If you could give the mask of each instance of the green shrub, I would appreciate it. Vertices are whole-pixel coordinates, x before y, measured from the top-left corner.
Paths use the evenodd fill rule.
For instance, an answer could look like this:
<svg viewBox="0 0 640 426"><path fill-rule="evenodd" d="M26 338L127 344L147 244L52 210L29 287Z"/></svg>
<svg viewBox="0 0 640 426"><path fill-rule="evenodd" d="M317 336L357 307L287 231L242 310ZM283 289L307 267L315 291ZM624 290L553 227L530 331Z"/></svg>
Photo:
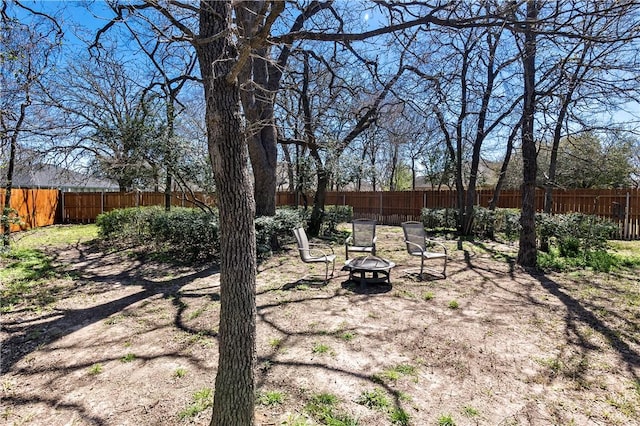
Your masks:
<svg viewBox="0 0 640 426"><path fill-rule="evenodd" d="M561 256L566 257L577 257L580 255L581 243L580 239L572 236L566 236L566 235L559 239L558 240L558 246Z"/></svg>
<svg viewBox="0 0 640 426"><path fill-rule="evenodd" d="M494 238L495 233L502 233L510 241L517 239L520 231L520 213L518 209L497 209L493 211L482 207L474 207L474 216L473 235L480 238ZM428 229L435 230L456 229L459 215L459 210L454 208L434 209L423 208L421 212L421 220L424 226Z"/></svg>
<svg viewBox="0 0 640 426"><path fill-rule="evenodd" d="M264 216L256 218L255 222L257 251L259 256L263 256L280 249L281 245L285 242L293 240L293 236L292 229L303 226L305 222L305 212L301 209L282 208L276 210L275 216Z"/></svg>
<svg viewBox="0 0 640 426"><path fill-rule="evenodd" d="M596 271L600 272L609 273L613 267L618 266L618 259L606 251L598 250L596 251L592 251L587 253L587 265Z"/></svg>
<svg viewBox="0 0 640 426"><path fill-rule="evenodd" d="M606 251L608 239L615 234L618 228L614 223L606 219L580 213L575 213L560 215L550 215L541 213L536 215L536 227L539 238L548 241L551 245L555 244L560 251L560 255L567 257L577 257L583 253L591 251Z"/></svg>
<svg viewBox="0 0 640 426"><path fill-rule="evenodd" d="M514 241L518 239L521 230L520 219L520 210L511 208L499 208L495 210L495 233L502 233L508 241Z"/></svg>
<svg viewBox="0 0 640 426"><path fill-rule="evenodd" d="M98 215L96 219L96 224L99 229L99 236L108 240L117 240L121 241L125 240L135 245L151 236L148 227L148 223L145 218L155 213L155 211L161 211L161 207L147 207L145 208L131 208L117 209Z"/></svg>
<svg viewBox="0 0 640 426"><path fill-rule="evenodd" d="M478 207L474 207L474 215L473 232L474 236L481 238L494 238L496 230L496 212L486 208Z"/></svg>
<svg viewBox="0 0 640 426"><path fill-rule="evenodd" d="M175 208L167 212L162 210L149 217L149 227L155 247L162 252L177 252L193 260L210 258L219 252L219 228L217 215L197 209L187 208Z"/></svg>
<svg viewBox="0 0 640 426"><path fill-rule="evenodd" d="M192 208L174 208L167 212L161 207L134 208L118 209L99 215L96 221L100 237L111 242L145 248L155 253L166 253L187 261L209 259L218 255L220 250L219 235L219 219L216 211L212 213ZM255 220L257 253L260 257L280 249L280 245L293 239L292 229L301 226L305 223L305 211L300 209L283 208L276 211L276 215L271 217L260 217ZM352 209L349 207L337 209L334 218L342 217Z"/></svg>
<svg viewBox="0 0 640 426"><path fill-rule="evenodd" d="M323 222L324 233L330 235L335 233L338 224L346 222L351 222L353 219L353 209L351 206L339 205L329 205L325 207L325 211L324 215Z"/></svg>
<svg viewBox="0 0 640 426"><path fill-rule="evenodd" d="M99 234L103 239L113 242L125 243L140 247L145 247L157 252L176 254L176 257L193 260L208 258L218 253L219 249L219 236L217 215L197 209L187 208L175 208L167 212L159 206L149 207L118 209L102 214L97 217L96 223L99 228Z"/></svg>
<svg viewBox="0 0 640 426"><path fill-rule="evenodd" d="M456 229L458 221L459 211L453 208L441 208L437 209L423 208L421 211L421 221L426 228L431 229Z"/></svg>
<svg viewBox="0 0 640 426"><path fill-rule="evenodd" d="M0 226L5 229L13 224L22 226L24 223L22 219L19 215L19 213L16 209L7 207L3 207L0 216ZM0 239L1 248L5 243L4 239Z"/></svg>
<svg viewBox="0 0 640 426"><path fill-rule="evenodd" d="M538 252L537 263L538 267L544 270L565 271L577 269L591 268L595 271L608 273L613 269L625 266L624 259L616 255L603 250L595 250L582 253L580 255L571 257L563 256L558 248L553 248L548 252Z"/></svg>

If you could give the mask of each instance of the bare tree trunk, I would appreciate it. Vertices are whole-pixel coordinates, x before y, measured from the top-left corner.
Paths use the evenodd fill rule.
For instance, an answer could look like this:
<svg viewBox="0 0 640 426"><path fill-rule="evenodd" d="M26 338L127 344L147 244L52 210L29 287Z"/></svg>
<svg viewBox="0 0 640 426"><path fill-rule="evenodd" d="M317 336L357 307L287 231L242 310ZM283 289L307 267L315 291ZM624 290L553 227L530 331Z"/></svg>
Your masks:
<svg viewBox="0 0 640 426"><path fill-rule="evenodd" d="M455 176L456 198L459 213L458 224L458 230L461 231L461 223L464 213L464 188L462 176L462 159L461 126L461 122L459 122L457 132L459 132L459 137L457 137L457 145L454 147L451 135L447 128L445 119L441 110L437 108L435 111L438 122L444 136L450 160L455 163ZM440 190L441 181L437 189Z"/></svg>
<svg viewBox="0 0 640 426"><path fill-rule="evenodd" d="M397 180L396 176L397 172L398 154L399 146L394 143L391 164L391 171L389 181L389 187L390 191L397 191Z"/></svg>
<svg viewBox="0 0 640 426"><path fill-rule="evenodd" d="M26 96L24 101L20 106L20 111L18 119L10 137L7 137L8 131L8 127L4 121L4 117L0 117L2 124L2 129L4 138L8 139L10 147L9 158L9 163L7 169L4 205L3 211L1 212L3 233L2 238L2 246L8 248L10 244L12 207L11 206L11 197L13 185L13 179L17 146L17 141L19 133L22 129L23 124L26 117L27 108L31 105L31 99L30 92L28 89L24 92ZM29 70L31 63L29 62Z"/></svg>
<svg viewBox="0 0 640 426"><path fill-rule="evenodd" d="M248 150L252 166L254 178L254 197L256 201L256 215L261 216L271 216L275 214L275 197L277 182L276 176L277 156L277 134L274 121L274 96L280 81L272 82L275 86L274 91L270 91L270 68L268 61L269 49L265 46L252 49L252 53L240 73L239 78L242 84L241 97L244 114L249 125L248 144ZM235 4L236 19L242 34L248 43L256 34L262 26L265 16L265 1L248 1Z"/></svg>
<svg viewBox="0 0 640 426"><path fill-rule="evenodd" d="M241 73L240 78L245 85L242 91L242 101L245 115L252 128L248 143L250 158L254 175L254 195L256 203L256 215L261 216L266 215L271 216L275 214L275 198L277 186L276 172L277 168L277 134L274 115L275 94L279 88L284 69L291 52L291 46L284 46L275 63L270 62L269 49L264 43L261 47L253 49L251 57ZM237 22L248 43L266 23L265 6L268 2L262 1L235 2ZM322 10L331 7L332 2L314 2L309 4L298 16L290 30L294 32L301 30L306 20ZM273 2L271 7L280 11L284 10L284 2Z"/></svg>
<svg viewBox="0 0 640 426"><path fill-rule="evenodd" d="M489 48L486 75L486 83L482 97L481 108L478 117L478 121L476 125L476 136L473 145L472 158L469 181L467 190L464 220L462 230L463 235L472 235L474 222L474 207L476 202L478 171L480 162L481 148L487 133L485 126L491 98L493 94L493 90L496 74L494 69L495 57L500 35L495 36L489 32L486 36Z"/></svg>
<svg viewBox="0 0 640 426"><path fill-rule="evenodd" d="M312 125L312 118L311 105L308 93L310 79L309 59L309 55L305 54L304 59L303 78L303 82L301 94L301 99L304 121L304 133L305 141L310 150L311 157L314 159L316 166L317 183L312 212L308 226L308 232L310 236L318 236L324 216L324 210L326 195L326 190L329 178L319 153Z"/></svg>
<svg viewBox="0 0 640 426"><path fill-rule="evenodd" d="M250 177L247 170L248 152L242 129L239 87L237 79L228 77L236 62L237 52L232 33L228 30L232 25L232 14L231 1L202 1L200 12L200 34L203 40L211 40L197 47L198 55L204 84L206 103L206 120L209 150L215 179L219 203L220 225L220 294L219 357L215 388L212 426L252 425L254 421L256 342L256 314L255 295L256 273L256 251L254 222L255 208Z"/></svg>
<svg viewBox="0 0 640 426"><path fill-rule="evenodd" d="M10 244L11 224L10 218L11 214L11 196L13 184L13 179L15 160L17 142L15 137L10 137L10 152L9 161L6 178L7 180L5 188L4 207L2 213L2 223L1 223L3 230L2 241L2 245L4 248L8 248Z"/></svg>
<svg viewBox="0 0 640 426"><path fill-rule="evenodd" d="M512 130L508 138L504 161L503 161L497 183L496 183L493 194L492 198L489 202L488 209L492 211L496 209L497 202L499 198L500 193L505 180L508 167L513 150L513 143L520 127L520 121Z"/></svg>
<svg viewBox="0 0 640 426"><path fill-rule="evenodd" d="M315 192L313 207L310 219L308 233L312 236L319 236L320 230L324 217L324 210L326 199L326 190L328 182L328 173L322 165L322 161L317 151L312 149L311 153L314 158L318 168L317 173L317 183L316 194Z"/></svg>
<svg viewBox="0 0 640 426"><path fill-rule="evenodd" d="M294 168L288 146L282 145L282 149L287 169L288 187L288 191L292 193L295 192L295 173Z"/></svg>
<svg viewBox="0 0 640 426"><path fill-rule="evenodd" d="M553 199L553 189L555 185L557 166L558 151L561 138L562 126L568 113L569 107L573 100L574 94L581 78L583 77L586 70L585 60L591 51L592 42L586 42L578 60L572 54L571 59L576 62L575 67L576 67L567 84L567 90L562 97L562 102L554 128L554 132L552 148L550 158L547 181L545 185L545 189L544 212L548 214L552 213ZM548 241L542 241L545 249L548 247Z"/></svg>
<svg viewBox="0 0 640 426"><path fill-rule="evenodd" d="M164 193L165 211L170 211L171 207L172 183L172 175L174 166L174 162L173 160L175 156L173 150L172 143L174 135L174 125L175 117L174 98L171 94L166 101L168 102L166 111L167 117L167 136L165 150L165 167L166 173Z"/></svg>
<svg viewBox="0 0 640 426"><path fill-rule="evenodd" d="M416 172L415 161L416 161L415 157L411 157L411 166L412 186L411 190L415 191L416 187Z"/></svg>
<svg viewBox="0 0 640 426"><path fill-rule="evenodd" d="M523 56L524 88L524 99L522 123L522 143L523 173L521 223L521 229L517 262L520 266L535 267L537 263L536 230L535 225L535 189L537 169L537 154L534 136L535 92L535 83L536 65L535 61L536 47L536 35L533 27L537 18L537 8L535 0L527 0L527 20L525 24L525 42Z"/></svg>

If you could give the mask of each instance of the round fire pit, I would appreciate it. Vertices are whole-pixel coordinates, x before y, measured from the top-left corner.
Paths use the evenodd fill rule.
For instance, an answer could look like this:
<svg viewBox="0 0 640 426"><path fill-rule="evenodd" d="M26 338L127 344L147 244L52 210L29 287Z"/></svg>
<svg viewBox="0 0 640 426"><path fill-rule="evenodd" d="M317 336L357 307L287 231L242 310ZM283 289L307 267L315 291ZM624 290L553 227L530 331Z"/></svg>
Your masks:
<svg viewBox="0 0 640 426"><path fill-rule="evenodd" d="M344 267L341 269L349 271L349 279L354 281L354 274L359 273L360 285L364 285L368 283L375 284L379 284L384 283L391 284L390 279L390 271L396 265L393 262L376 256L361 256L346 261Z"/></svg>

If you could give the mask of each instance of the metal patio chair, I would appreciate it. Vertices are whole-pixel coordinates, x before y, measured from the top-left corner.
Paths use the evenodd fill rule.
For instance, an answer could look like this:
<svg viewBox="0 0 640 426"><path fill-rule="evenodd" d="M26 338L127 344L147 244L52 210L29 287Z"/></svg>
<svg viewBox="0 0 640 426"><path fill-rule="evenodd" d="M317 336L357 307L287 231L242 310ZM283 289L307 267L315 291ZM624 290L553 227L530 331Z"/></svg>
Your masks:
<svg viewBox="0 0 640 426"><path fill-rule="evenodd" d="M309 243L305 230L302 228L293 229L295 235L301 260L306 263L325 263L325 275L324 282L326 283L331 277L332 279L335 269L335 263L336 255L335 255L332 247L327 244L313 243ZM328 270L329 263L332 263L332 271L330 276Z"/></svg>
<svg viewBox="0 0 640 426"><path fill-rule="evenodd" d="M422 222L409 221L401 224L404 232L404 240L408 253L413 256L418 256L421 258L420 273L420 280L422 280L424 269L424 264L425 260L441 259L443 261L442 276L446 279L447 253L447 249L442 243L428 239ZM440 251L431 251L432 248L436 248Z"/></svg>
<svg viewBox="0 0 640 426"><path fill-rule="evenodd" d="M349 252L365 253L366 254L376 255L376 221L371 219L356 219L352 221L352 233L345 242L345 251L346 259L349 260Z"/></svg>

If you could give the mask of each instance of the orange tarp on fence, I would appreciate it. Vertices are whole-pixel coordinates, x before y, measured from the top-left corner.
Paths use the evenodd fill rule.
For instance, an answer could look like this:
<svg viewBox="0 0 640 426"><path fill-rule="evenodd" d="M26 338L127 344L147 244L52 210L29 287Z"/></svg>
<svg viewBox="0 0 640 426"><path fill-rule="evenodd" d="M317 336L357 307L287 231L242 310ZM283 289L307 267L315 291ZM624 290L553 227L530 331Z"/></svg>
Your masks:
<svg viewBox="0 0 640 426"><path fill-rule="evenodd" d="M11 225L11 231L16 231L55 224L59 198L59 191L55 189L29 189L13 188L11 194L10 207L17 211L21 223ZM4 202L6 191L5 189L0 189L0 212L4 207ZM2 229L0 224L0 231Z"/></svg>

